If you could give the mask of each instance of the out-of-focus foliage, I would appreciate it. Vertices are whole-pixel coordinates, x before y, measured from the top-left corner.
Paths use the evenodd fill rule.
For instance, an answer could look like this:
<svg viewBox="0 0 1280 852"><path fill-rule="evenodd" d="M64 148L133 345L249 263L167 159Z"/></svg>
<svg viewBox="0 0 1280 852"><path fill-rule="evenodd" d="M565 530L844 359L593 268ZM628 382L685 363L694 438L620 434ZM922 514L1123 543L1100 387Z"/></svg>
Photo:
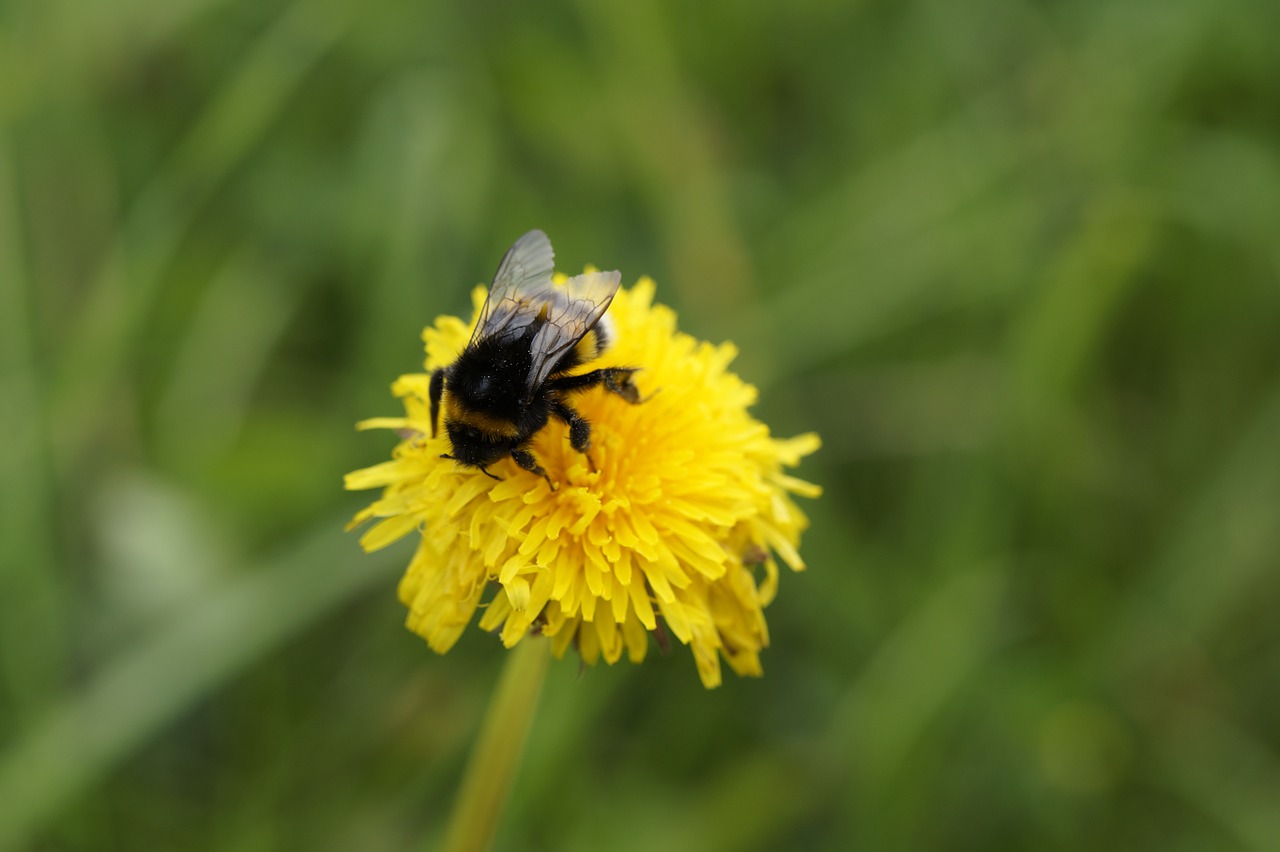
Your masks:
<svg viewBox="0 0 1280 852"><path fill-rule="evenodd" d="M389 381L420 364L419 329L439 312L458 312L516 234L544 227L568 270L592 263L654 278L690 333L740 344L739 372L761 387L760 415L783 435L816 428L827 444L799 473L826 486L804 546L809 572L783 578L762 680L734 680L708 694L683 654L586 672L556 664L498 843L500 849L1280 849L1280 136L1280 5L1252 0L1009 2L423 3L31 0L0 6L0 844L22 849L402 849L437 838L503 651L478 630L442 659L404 629L393 586L407 549L365 557L340 527L364 498L339 491L341 474L386 456L389 437L351 431L355 419L395 411Z"/></svg>

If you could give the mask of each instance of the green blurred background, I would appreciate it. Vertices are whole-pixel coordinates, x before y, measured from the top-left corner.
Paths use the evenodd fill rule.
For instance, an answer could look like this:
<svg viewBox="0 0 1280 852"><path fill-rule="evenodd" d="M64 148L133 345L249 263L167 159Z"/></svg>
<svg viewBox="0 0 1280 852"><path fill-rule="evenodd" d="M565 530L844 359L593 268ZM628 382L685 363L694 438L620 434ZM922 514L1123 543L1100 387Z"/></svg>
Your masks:
<svg viewBox="0 0 1280 852"><path fill-rule="evenodd" d="M827 443L798 473L825 486L803 548L810 571L782 578L763 678L703 691L688 651L580 674L572 661L554 664L498 850L1047 849L1280 850L1280 4L1241 0L1084 0L1080 2L496 3L58 0L0 5L0 847L20 849L400 850L436 841L503 654L495 638L474 629L444 658L406 631L393 588L412 543L367 557L340 527L367 497L341 492L342 472L385 459L393 437L352 431L356 419L397 411L388 383L421 364L420 328L440 312L458 313L518 233L545 228L565 270L591 263L653 277L689 333L740 344L739 372L762 389L758 413L782 436L817 429Z"/></svg>

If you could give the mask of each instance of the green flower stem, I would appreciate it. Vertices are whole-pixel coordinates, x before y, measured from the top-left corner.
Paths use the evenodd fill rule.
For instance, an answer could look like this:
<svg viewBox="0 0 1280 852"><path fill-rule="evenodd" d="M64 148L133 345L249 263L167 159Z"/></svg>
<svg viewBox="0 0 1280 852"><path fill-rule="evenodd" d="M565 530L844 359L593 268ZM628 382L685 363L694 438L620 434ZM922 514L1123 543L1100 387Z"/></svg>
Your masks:
<svg viewBox="0 0 1280 852"><path fill-rule="evenodd" d="M502 809L508 797L532 721L549 662L549 642L543 638L527 637L510 651L470 758L442 847L445 852L483 852L490 847Z"/></svg>

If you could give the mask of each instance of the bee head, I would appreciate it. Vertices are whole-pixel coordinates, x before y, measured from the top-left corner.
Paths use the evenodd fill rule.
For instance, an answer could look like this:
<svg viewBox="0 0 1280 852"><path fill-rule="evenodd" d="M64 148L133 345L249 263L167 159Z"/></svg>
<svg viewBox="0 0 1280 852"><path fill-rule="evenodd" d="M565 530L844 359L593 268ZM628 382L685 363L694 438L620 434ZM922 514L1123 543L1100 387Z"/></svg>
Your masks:
<svg viewBox="0 0 1280 852"><path fill-rule="evenodd" d="M469 424L456 421L446 421L446 427L453 450L453 458L461 464L476 467L484 467L497 461L510 452L511 448L510 441L501 435L490 434Z"/></svg>

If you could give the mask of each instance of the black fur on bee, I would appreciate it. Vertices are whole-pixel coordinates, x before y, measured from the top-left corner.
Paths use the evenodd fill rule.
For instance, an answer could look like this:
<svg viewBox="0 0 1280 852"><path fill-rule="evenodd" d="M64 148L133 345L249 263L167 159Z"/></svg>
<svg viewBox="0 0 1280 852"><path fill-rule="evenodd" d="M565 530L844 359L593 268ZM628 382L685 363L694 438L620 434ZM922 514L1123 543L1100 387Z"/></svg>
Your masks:
<svg viewBox="0 0 1280 852"><path fill-rule="evenodd" d="M600 386L635 405L642 401L632 379L637 367L604 367L577 374L571 372L600 356L609 344L609 331L601 321L620 284L618 271L585 273L556 286L552 281L554 253L545 233L534 229L520 238L508 251L499 266L471 339L454 363L431 374L429 392L433 437L442 411L452 453L444 456L496 478L486 467L509 455L523 469L542 476L555 487L527 445L554 418L568 425L571 446L584 454L591 445L591 425L572 406L573 395Z"/></svg>

